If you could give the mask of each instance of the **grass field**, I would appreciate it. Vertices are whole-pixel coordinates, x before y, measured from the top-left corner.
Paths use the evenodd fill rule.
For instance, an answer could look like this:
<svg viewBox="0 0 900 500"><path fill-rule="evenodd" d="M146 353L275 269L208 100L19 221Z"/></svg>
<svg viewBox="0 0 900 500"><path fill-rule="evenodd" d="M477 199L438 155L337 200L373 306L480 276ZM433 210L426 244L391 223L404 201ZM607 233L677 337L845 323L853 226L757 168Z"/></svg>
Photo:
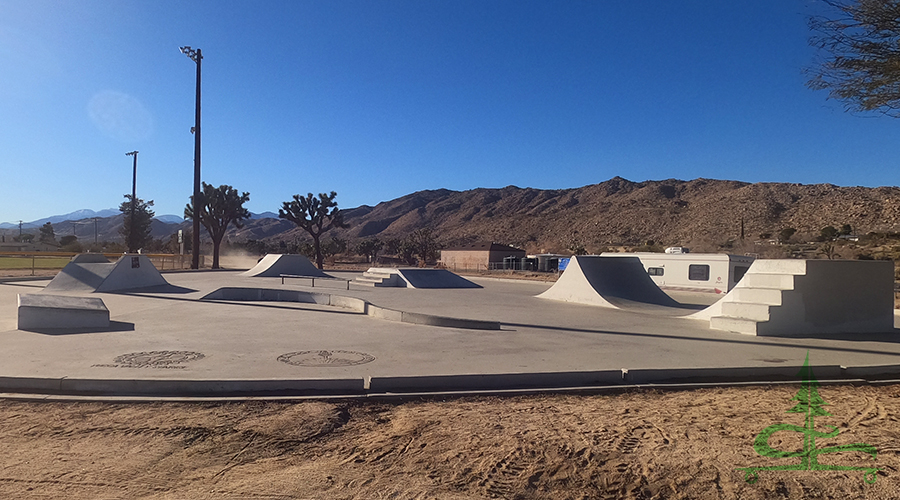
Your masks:
<svg viewBox="0 0 900 500"><path fill-rule="evenodd" d="M70 257L34 257L28 256L26 257L0 257L0 269L31 269L33 267L37 269L61 269L70 261Z"/></svg>

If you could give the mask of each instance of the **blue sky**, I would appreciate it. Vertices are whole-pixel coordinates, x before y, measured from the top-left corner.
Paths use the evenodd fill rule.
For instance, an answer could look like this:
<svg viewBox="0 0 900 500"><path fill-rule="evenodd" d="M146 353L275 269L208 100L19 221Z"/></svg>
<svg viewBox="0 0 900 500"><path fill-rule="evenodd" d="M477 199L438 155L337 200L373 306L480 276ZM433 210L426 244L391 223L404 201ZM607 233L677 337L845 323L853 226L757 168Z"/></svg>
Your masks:
<svg viewBox="0 0 900 500"><path fill-rule="evenodd" d="M155 200L156 213L181 215L192 189L195 64L177 50L182 44L202 49L202 179L251 192L250 211L274 211L294 194L335 190L342 208L371 205L422 189L519 186L541 188L579 187L619 176L635 181L700 177L758 182L826 183L869 186L896 185L900 121L886 117L846 114L843 105L805 87L803 69L815 62L805 19L819 7L810 0L747 0L443 1L176 1L0 0L0 221L30 220L83 208L116 208L131 189L131 150L138 150L138 197Z"/></svg>

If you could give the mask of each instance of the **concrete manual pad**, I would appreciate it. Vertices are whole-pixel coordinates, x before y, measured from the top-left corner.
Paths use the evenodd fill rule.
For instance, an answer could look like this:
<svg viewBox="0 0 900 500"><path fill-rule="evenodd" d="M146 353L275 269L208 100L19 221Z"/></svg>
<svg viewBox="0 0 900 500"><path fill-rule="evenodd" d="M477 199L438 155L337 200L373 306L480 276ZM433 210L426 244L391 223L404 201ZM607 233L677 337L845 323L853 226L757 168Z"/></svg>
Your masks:
<svg viewBox="0 0 900 500"><path fill-rule="evenodd" d="M402 267L400 268L376 268L372 267L368 272L382 274L399 276L405 283L406 287L416 289L439 288L479 288L481 286L445 269L433 269Z"/></svg>
<svg viewBox="0 0 900 500"><path fill-rule="evenodd" d="M110 314L102 299L91 297L78 297L37 294L20 295L17 298L18 307L17 326L19 330L75 329L90 328L108 328L110 324Z"/></svg>
<svg viewBox="0 0 900 500"><path fill-rule="evenodd" d="M700 321L534 298L551 286L547 283L472 277L483 288L406 290L401 288L332 289L330 303L339 303L341 297L364 301L384 311L500 323L500 330L478 330L390 321L353 309L320 303L283 301L266 291L254 301L199 300L217 289L242 287L312 294L324 291L302 283L241 276L238 271L166 273L168 283L190 291L176 294L144 290L125 293L66 292L65 296L101 298L112 313L110 319L134 328L67 335L43 335L17 329L16 295L36 294L49 281L0 282L0 332L5 342L0 354L0 391L40 391L71 394L169 396L176 392L192 396L263 395L379 394L389 392L522 389L662 383L673 380L794 380L808 353L814 369L846 378L900 378L900 343L894 332L846 338L764 338L713 330ZM336 277L352 279L362 273L331 271Z"/></svg>

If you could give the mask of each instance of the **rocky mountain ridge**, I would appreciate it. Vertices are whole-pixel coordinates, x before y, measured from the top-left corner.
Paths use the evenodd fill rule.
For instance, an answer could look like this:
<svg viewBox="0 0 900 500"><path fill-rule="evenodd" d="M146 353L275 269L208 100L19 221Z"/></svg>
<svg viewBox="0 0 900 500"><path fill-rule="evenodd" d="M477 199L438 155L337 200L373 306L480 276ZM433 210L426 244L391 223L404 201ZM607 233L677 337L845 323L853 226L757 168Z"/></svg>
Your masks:
<svg viewBox="0 0 900 500"><path fill-rule="evenodd" d="M574 241L593 253L608 246L645 244L648 240L665 245L683 245L701 249L720 248L740 239L742 226L745 240L757 240L764 234L776 234L785 227L795 227L798 241L814 238L823 227L850 224L856 234L872 232L900 232L900 187L844 187L827 184L752 183L701 178L688 181L673 179L637 182L616 177L600 183L572 189L548 190L510 186L495 189L481 188L463 191L441 189L421 191L372 206L363 206L345 210L345 219L350 228L327 232L324 238L337 237L353 240L370 237L401 238L420 228L430 227L440 242L447 246L483 241L492 241L519 246L531 252L562 251ZM226 238L232 242L251 240L291 241L308 239L306 233L287 221L274 218L262 218L245 222L242 229L232 227ZM154 223L154 236L160 238L189 227L191 223L169 224ZM77 237L93 237L92 227L61 223L54 226L59 237L77 226ZM99 239L118 240L116 226L122 222L119 216L107 219Z"/></svg>

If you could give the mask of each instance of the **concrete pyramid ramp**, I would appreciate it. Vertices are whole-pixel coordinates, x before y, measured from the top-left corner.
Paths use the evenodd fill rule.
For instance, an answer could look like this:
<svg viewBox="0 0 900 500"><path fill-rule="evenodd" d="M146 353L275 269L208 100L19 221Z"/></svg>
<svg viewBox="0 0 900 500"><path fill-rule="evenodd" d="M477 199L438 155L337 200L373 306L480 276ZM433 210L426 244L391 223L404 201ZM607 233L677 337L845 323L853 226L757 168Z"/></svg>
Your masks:
<svg viewBox="0 0 900 500"><path fill-rule="evenodd" d="M573 256L566 269L555 284L545 292L536 297L540 298L613 308L621 308L630 302L680 308L680 304L671 298L656 285L647 273L638 257Z"/></svg>
<svg viewBox="0 0 900 500"><path fill-rule="evenodd" d="M125 254L116 263L84 262L75 259L64 267L44 290L53 291L66 291L107 292L150 287L168 284L149 259L144 255Z"/></svg>
<svg viewBox="0 0 900 500"><path fill-rule="evenodd" d="M281 274L290 275L316 277L331 277L320 270L306 257L302 255L286 254L267 254L255 267L241 274L242 276L255 277L280 277Z"/></svg>

